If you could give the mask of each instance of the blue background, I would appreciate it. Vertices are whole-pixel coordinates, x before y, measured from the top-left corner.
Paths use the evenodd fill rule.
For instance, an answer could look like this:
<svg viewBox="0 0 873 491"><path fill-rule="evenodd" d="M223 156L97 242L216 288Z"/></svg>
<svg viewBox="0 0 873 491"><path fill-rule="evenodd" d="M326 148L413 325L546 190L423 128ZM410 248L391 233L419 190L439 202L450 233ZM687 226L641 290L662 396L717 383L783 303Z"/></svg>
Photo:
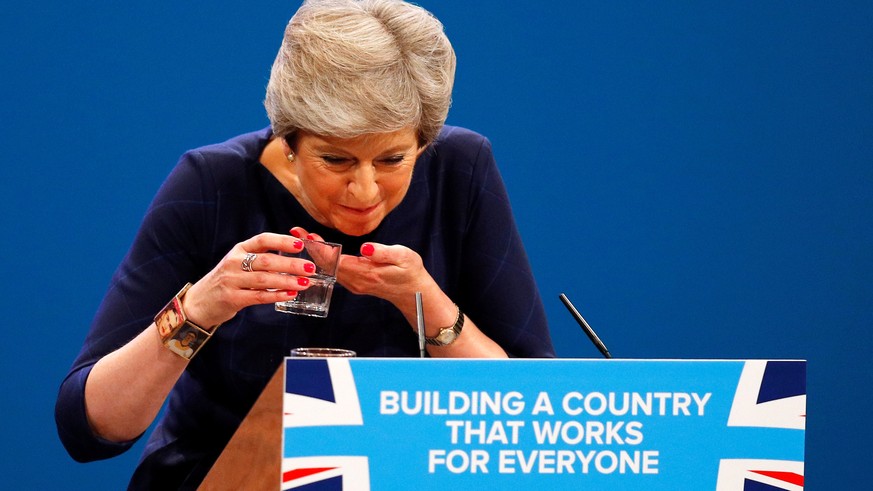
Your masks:
<svg viewBox="0 0 873 491"><path fill-rule="evenodd" d="M668 2L523 2L422 0L444 23L458 54L459 65L450 123L467 126L491 137L548 311L555 344L562 357L599 357L556 297L565 291L617 357L637 358L808 358L807 482L812 490L858 488L869 465L873 299L873 3L868 1ZM56 437L52 412L57 387L78 350L111 274L126 250L154 192L184 150L265 126L263 89L286 22L299 2L6 2L0 12L0 120L3 286L2 449L0 489L119 489L125 485L142 447L112 461L82 465L69 460Z"/></svg>

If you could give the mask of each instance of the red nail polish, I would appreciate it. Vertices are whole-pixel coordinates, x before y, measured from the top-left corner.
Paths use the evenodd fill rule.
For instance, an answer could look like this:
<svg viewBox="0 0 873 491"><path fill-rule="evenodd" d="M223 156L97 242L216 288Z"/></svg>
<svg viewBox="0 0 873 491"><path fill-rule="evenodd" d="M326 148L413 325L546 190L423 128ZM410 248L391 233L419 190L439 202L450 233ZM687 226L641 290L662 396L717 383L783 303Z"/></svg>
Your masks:
<svg viewBox="0 0 873 491"><path fill-rule="evenodd" d="M366 243L362 245L361 250L361 254L365 256L371 256L374 254L375 250L374 246L372 244Z"/></svg>
<svg viewBox="0 0 873 491"><path fill-rule="evenodd" d="M294 290L290 290L292 291L287 291L287 296L292 297L296 297L298 293L298 291Z"/></svg>
<svg viewBox="0 0 873 491"><path fill-rule="evenodd" d="M300 238L299 235L299 231L292 229L290 231L289 229L289 234L295 237Z"/></svg>
<svg viewBox="0 0 873 491"><path fill-rule="evenodd" d="M308 286L310 281L309 279L304 277L301 277L297 279L298 284L301 286Z"/></svg>
<svg viewBox="0 0 873 491"><path fill-rule="evenodd" d="M312 263L306 263L303 268L305 272L310 273L314 273L316 269L315 265Z"/></svg>
<svg viewBox="0 0 873 491"><path fill-rule="evenodd" d="M303 241L298 240L293 243L294 248L302 249L304 246L304 245Z"/></svg>
<svg viewBox="0 0 873 491"><path fill-rule="evenodd" d="M307 234L306 237L307 240L316 240L315 236L311 234Z"/></svg>

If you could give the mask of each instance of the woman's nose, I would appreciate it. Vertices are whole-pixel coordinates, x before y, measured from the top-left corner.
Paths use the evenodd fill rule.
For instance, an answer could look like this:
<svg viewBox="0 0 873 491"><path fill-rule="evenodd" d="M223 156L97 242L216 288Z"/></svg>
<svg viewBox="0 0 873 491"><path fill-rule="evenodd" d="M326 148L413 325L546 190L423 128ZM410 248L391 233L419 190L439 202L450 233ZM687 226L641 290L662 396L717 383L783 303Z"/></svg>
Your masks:
<svg viewBox="0 0 873 491"><path fill-rule="evenodd" d="M376 170L374 165L361 163L356 168L349 184L349 192L363 205L372 205L378 193L378 187L376 181Z"/></svg>

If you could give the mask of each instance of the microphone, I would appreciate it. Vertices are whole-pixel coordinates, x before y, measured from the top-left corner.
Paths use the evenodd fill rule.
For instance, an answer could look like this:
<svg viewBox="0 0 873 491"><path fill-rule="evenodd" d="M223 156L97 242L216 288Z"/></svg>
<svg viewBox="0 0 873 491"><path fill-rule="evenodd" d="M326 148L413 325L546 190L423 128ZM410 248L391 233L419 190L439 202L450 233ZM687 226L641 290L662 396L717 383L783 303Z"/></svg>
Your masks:
<svg viewBox="0 0 873 491"><path fill-rule="evenodd" d="M422 292L415 292L416 311L417 327L417 331L421 359L426 357L424 316L423 310L422 295Z"/></svg>
<svg viewBox="0 0 873 491"><path fill-rule="evenodd" d="M602 353L605 358L612 358L612 356L604 344L586 321L570 301L564 293L560 293L559 297L574 318L579 324L583 330L592 342L598 349Z"/></svg>

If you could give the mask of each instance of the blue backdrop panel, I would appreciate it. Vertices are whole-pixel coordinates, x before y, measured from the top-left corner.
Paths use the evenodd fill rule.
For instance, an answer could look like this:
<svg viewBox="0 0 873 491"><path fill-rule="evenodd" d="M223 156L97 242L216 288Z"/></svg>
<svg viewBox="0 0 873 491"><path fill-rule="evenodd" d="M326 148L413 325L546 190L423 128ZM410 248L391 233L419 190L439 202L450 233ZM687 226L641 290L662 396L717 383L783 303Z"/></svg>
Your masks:
<svg viewBox="0 0 873 491"><path fill-rule="evenodd" d="M556 297L565 291L618 358L796 358L810 360L806 472L811 488L858 488L872 429L866 423L873 398L869 361L873 344L873 114L873 3L861 1L807 2L521 2L428 0L419 2L442 19L458 53L458 73L450 123L469 127L491 138L544 299L558 353L563 357L599 357ZM52 413L57 387L76 354L111 275L124 253L155 190L184 150L267 125L261 103L271 63L287 20L300 2L67 2L9 3L0 12L0 145L5 155L0 171L4 331L0 388L4 395L0 489L118 489L124 486L142 447L110 462L80 465L67 458L56 437Z"/></svg>

